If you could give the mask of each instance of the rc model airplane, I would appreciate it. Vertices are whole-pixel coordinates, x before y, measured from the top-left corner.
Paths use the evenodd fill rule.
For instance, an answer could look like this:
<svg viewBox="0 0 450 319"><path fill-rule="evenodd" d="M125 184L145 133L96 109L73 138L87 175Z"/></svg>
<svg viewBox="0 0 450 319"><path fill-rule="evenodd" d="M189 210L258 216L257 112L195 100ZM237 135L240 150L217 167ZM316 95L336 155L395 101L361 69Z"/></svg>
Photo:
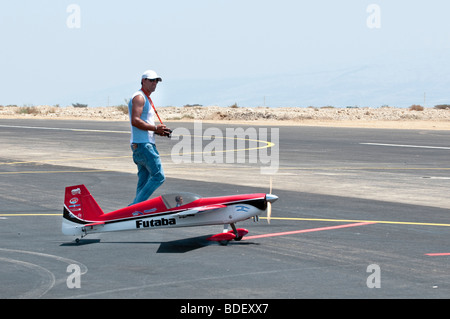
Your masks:
<svg viewBox="0 0 450 319"><path fill-rule="evenodd" d="M235 226L236 223L251 218L258 220L260 214L267 210L267 219L270 224L271 210L271 204L279 198L275 195L263 193L203 198L198 195L190 193L181 193L164 195L108 213L104 213L84 184L74 186L66 187L63 213L62 230L64 235L76 236L76 242L87 235L93 233L118 231L200 226L215 225L224 225L223 232L212 236L206 239L225 245L232 240L240 241L249 231ZM228 230L229 224L232 229Z"/></svg>

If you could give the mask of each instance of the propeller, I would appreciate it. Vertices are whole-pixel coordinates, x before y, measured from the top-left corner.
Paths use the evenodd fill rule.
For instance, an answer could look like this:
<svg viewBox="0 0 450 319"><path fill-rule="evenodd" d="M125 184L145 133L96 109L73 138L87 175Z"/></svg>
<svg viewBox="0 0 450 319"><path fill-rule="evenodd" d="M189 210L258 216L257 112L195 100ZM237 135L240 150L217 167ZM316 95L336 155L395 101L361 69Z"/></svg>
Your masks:
<svg viewBox="0 0 450 319"><path fill-rule="evenodd" d="M270 201L267 201L267 221L269 225L270 223L272 210L272 206ZM272 194L272 176L270 176L269 189L269 194Z"/></svg>
<svg viewBox="0 0 450 319"><path fill-rule="evenodd" d="M269 190L269 194L266 194L267 210L267 220L268 224L270 224L272 211L272 202L275 202L278 198L277 196L272 194L272 175L270 178Z"/></svg>

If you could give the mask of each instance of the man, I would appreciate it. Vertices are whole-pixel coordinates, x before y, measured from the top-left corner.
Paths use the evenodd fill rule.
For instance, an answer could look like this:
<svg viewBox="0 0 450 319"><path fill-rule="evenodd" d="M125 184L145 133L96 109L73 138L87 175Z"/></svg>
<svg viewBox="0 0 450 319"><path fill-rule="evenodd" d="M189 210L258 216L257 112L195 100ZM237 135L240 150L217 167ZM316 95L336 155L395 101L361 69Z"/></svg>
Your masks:
<svg viewBox="0 0 450 319"><path fill-rule="evenodd" d="M152 70L148 70L142 75L141 84L141 89L133 95L128 105L131 128L131 146L133 153L133 160L138 169L138 181L135 199L132 204L135 204L147 200L158 187L164 182L165 178L159 154L156 148L154 135L167 136L170 130L163 124L155 125L155 110L150 96L156 89L157 85L162 79Z"/></svg>

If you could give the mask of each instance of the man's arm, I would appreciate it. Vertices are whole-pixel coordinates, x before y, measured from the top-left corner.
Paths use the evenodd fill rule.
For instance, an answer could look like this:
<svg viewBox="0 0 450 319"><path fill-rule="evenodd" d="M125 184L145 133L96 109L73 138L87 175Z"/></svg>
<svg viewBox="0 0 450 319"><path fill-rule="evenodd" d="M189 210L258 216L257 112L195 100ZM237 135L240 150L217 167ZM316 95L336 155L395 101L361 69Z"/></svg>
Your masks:
<svg viewBox="0 0 450 319"><path fill-rule="evenodd" d="M166 126L163 124L156 125L152 125L142 120L141 117L145 103L145 99L140 95L138 95L133 98L132 102L131 119L131 124L135 127L140 128L138 129L149 131L153 131L157 134L160 135L164 134Z"/></svg>

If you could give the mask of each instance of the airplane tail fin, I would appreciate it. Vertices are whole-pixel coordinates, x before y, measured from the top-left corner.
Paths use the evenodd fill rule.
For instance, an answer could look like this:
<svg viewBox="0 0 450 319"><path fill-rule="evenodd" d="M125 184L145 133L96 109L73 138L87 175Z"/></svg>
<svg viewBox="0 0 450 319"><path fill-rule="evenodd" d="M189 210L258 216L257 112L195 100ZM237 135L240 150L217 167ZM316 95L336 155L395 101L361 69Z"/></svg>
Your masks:
<svg viewBox="0 0 450 319"><path fill-rule="evenodd" d="M94 221L98 220L98 217L104 214L103 210L102 210L88 190L84 185L77 185L75 186L66 187L65 191L64 208L64 212L63 217L72 221L77 220L78 224L79 223Z"/></svg>

